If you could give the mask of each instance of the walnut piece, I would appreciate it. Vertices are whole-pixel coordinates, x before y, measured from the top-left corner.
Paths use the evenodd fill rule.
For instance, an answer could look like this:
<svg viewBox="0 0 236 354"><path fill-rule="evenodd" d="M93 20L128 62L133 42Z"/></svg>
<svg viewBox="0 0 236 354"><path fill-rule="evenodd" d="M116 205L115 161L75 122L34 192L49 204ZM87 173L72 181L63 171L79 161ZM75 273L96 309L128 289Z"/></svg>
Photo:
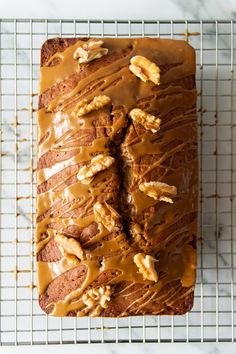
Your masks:
<svg viewBox="0 0 236 354"><path fill-rule="evenodd" d="M154 84L159 85L160 83L160 68L154 63L145 57L141 56L135 56L131 58L131 64L129 67L130 71L138 77L143 81L145 82L149 80L153 82Z"/></svg>
<svg viewBox="0 0 236 354"><path fill-rule="evenodd" d="M134 238L136 242L140 242L142 238L142 233L143 233L142 229L139 224L135 223L137 224L132 224L131 227L131 231L132 235Z"/></svg>
<svg viewBox="0 0 236 354"><path fill-rule="evenodd" d="M158 276L157 272L155 268L155 262L157 262L157 260L153 257L149 255L145 255L144 253L139 253L134 256L134 262L138 268L140 273L143 275L144 279L150 280L156 282L158 281Z"/></svg>
<svg viewBox="0 0 236 354"><path fill-rule="evenodd" d="M91 159L91 160L89 164L82 167L80 169L77 175L78 180L86 184L90 183L93 177L98 173L110 167L114 162L115 161L113 157L100 154Z"/></svg>
<svg viewBox="0 0 236 354"><path fill-rule="evenodd" d="M100 202L96 202L93 208L95 217L95 221L102 224L107 230L111 232L113 231L115 232L122 229L122 226L120 222L120 217L118 213L108 204L106 203L101 204Z"/></svg>
<svg viewBox="0 0 236 354"><path fill-rule="evenodd" d="M94 110L98 110L110 103L111 101L110 97L109 97L105 95L98 95L100 96L95 96L92 100L84 99L82 100L76 105L75 110L77 116L79 117L87 114Z"/></svg>
<svg viewBox="0 0 236 354"><path fill-rule="evenodd" d="M109 302L111 298L111 287L107 285L103 285L98 288L94 288L90 289L82 296L82 300L86 306L86 307L77 314L79 316L84 315L88 313L92 317L98 316L101 312L103 308L107 308Z"/></svg>
<svg viewBox="0 0 236 354"><path fill-rule="evenodd" d="M107 308L107 302L110 301L111 288L108 285L104 286L104 285L97 288L93 288L88 290L82 297L83 302L88 306L92 307L98 305L96 304L100 304L103 308Z"/></svg>
<svg viewBox="0 0 236 354"><path fill-rule="evenodd" d="M157 117L146 112L138 108L134 108L136 109L132 109L129 113L130 117L136 122L142 125L146 129L151 131L154 133L156 133L160 128L161 120Z"/></svg>
<svg viewBox="0 0 236 354"><path fill-rule="evenodd" d="M156 200L164 201L169 203L173 203L172 197L175 197L177 193L177 188L174 186L169 185L162 182L153 181L149 182L144 182L139 185L139 189L143 192L150 197L154 198Z"/></svg>
<svg viewBox="0 0 236 354"><path fill-rule="evenodd" d="M55 237L55 241L57 242L59 246L61 246L64 251L70 254L75 255L78 259L83 260L84 258L84 253L81 246L79 242L73 238L69 238L63 235L59 234L58 233Z"/></svg>
<svg viewBox="0 0 236 354"><path fill-rule="evenodd" d="M100 58L108 53L108 49L106 48L102 48L103 43L104 42L100 40L96 41L91 40L76 49L73 56L75 60L79 59L79 63L86 63L96 59Z"/></svg>

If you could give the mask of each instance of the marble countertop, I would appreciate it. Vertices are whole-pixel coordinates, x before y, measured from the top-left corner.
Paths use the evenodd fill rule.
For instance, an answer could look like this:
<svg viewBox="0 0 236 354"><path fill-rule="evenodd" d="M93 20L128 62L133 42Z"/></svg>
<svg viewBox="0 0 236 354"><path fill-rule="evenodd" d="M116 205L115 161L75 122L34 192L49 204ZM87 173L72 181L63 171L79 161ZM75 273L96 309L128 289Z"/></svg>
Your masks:
<svg viewBox="0 0 236 354"><path fill-rule="evenodd" d="M82 0L7 0L0 0L1 18L12 18L16 17L29 18L62 18L85 19L163 19L236 19L236 11L235 0L169 0L129 0L129 2L126 0L89 0L86 2Z"/></svg>
<svg viewBox="0 0 236 354"><path fill-rule="evenodd" d="M229 343L220 343L216 344L212 343L192 343L184 344L177 343L173 344L98 344L100 345L95 344L85 345L87 344L78 345L54 346L54 345L47 347L43 346L43 350L45 354L63 354L67 353L72 354L91 354L95 353L100 354L130 354L131 352L135 352L135 354L222 354L235 354L235 344ZM5 347L0 349L0 353L9 354L21 353L28 354L32 354L32 349L34 354L40 354L42 351L42 347L38 346L32 347L21 347L15 348Z"/></svg>
<svg viewBox="0 0 236 354"><path fill-rule="evenodd" d="M188 0L129 0L131 1L123 0L116 1L108 0L87 0L87 2L79 0L69 0L65 1L59 0L0 0L0 13L2 18L44 18L100 19L143 19L147 20L156 19L190 19L236 19L236 5L235 0ZM204 353L215 354L226 353L228 354L235 353L235 345L228 343L196 343L176 344L117 344L102 345L102 344L67 346L34 347L34 354L40 353L43 350L46 354L58 352L58 354L67 352L72 353L89 354L95 352L98 354L124 354L134 350L138 354L160 353L189 354L197 354ZM4 353L32 353L32 348L29 347L25 348L8 348L0 349Z"/></svg>

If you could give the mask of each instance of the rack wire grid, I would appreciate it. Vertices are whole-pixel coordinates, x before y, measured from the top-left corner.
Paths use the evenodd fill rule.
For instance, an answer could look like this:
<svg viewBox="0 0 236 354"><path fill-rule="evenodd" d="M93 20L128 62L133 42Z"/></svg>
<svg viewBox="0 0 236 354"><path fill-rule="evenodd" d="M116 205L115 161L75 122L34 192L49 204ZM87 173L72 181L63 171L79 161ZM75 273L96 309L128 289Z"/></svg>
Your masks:
<svg viewBox="0 0 236 354"><path fill-rule="evenodd" d="M235 142L236 138L236 108L235 47L236 21L159 21L43 20L1 19L0 24L0 116L1 120L0 203L0 335L0 345L17 345L65 343L142 342L195 342L235 341L236 305L236 222L235 218L236 184L235 164L236 160ZM186 39L196 49L197 67L196 74L198 97L200 178L201 202L197 279L195 294L195 302L192 312L183 316L163 316L133 317L117 319L59 318L46 316L38 306L36 285L34 236L35 230L35 169L37 97L39 71L40 47L46 39L56 36L137 37L144 36L179 39Z"/></svg>

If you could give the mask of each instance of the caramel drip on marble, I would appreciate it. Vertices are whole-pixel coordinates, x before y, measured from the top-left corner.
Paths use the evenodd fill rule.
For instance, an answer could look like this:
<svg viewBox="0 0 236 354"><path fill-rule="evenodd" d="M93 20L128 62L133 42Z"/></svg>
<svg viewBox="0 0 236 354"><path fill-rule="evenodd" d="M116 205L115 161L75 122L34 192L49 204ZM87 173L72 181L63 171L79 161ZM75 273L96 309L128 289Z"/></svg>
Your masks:
<svg viewBox="0 0 236 354"><path fill-rule="evenodd" d="M119 316L124 316L128 314L131 307L136 314L154 301L163 301L168 305L186 296L192 291L195 280L196 250L190 245L196 234L196 218L188 224L173 230L155 246L160 234L190 213L197 212L198 205L197 185L198 169L197 158L190 159L186 151L197 142L196 117L193 107L196 100L196 90L173 85L176 81L195 74L195 63L194 54L184 42L180 45L178 41L144 38L140 39L103 39L105 48L111 53L132 47L131 52L121 58L104 66L100 66L96 71L79 80L76 87L68 93L56 96L47 108L40 109L38 113L38 145L38 159L49 159L52 152L63 156L56 162L52 160L50 167L38 169L37 174L38 186L52 179L57 181L37 196L37 205L38 217L42 218L37 224L37 252L41 251L57 232L64 233L67 228L73 226L84 229L96 221L93 214L93 205L100 198L108 202L119 199L121 185L116 187L109 186L109 182L118 181L120 177L117 164L97 174L88 184L84 184L75 179L71 185L67 182L76 176L76 172L68 172L63 180L57 175L68 168L86 164L95 154L102 153L112 155L112 146L121 130L125 130L121 150L123 155L129 162L132 176L129 191L131 197L132 217L133 222L141 222L143 213L154 207L152 215L142 226L146 240L158 251L156 269L161 275L157 283L145 280L138 270L133 261L134 254L140 251L139 244L129 240L121 229L114 237L109 238L110 234L102 225L98 225L98 233L85 244L91 246L100 243L95 249L87 253L87 258L78 264L86 266L87 271L86 278L81 287L70 293L62 300L54 302L51 314L57 316L65 316L71 311L79 311L83 308L82 295L103 272L112 270L118 274L108 282L111 287L124 281L143 286L146 291L141 300L138 296ZM81 70L81 66L73 57L74 51L85 42L78 40L75 44L51 57L46 66L41 67L40 80L40 93L47 91L53 85L62 81ZM142 193L137 186L158 168L162 168L165 172L157 179L178 187L178 199L172 205L158 202ZM161 84L165 85L164 90L150 82L143 82L130 72L129 65L131 56L141 55L156 63L159 67L170 65L169 69L161 73ZM152 133L131 122L127 130L127 113L146 97L149 112L159 112L163 123L159 132ZM64 254L60 261L50 263L37 261L39 294L43 294L54 279L76 266L75 262ZM77 117L75 107L78 102L85 97L89 99L104 94L111 98L111 103L98 111L93 111L83 117ZM163 294L162 289L173 281L178 281L174 294L170 291ZM164 119L176 108L182 109L184 113L174 115L169 122ZM53 213L68 203L73 203L63 213L53 217ZM184 162L179 168L175 166L178 155L184 152ZM78 217L62 217L66 213L82 209ZM182 142L168 150L164 147L176 139ZM152 163L142 162L148 155L158 155ZM59 200L61 205L49 214L49 209L54 207ZM55 59L59 59L59 63L53 67L48 65ZM173 237L184 232L188 237ZM142 171L136 171L138 165L142 166ZM59 225L59 230L49 225ZM59 188L64 181L64 188ZM119 114L115 114L117 106Z"/></svg>

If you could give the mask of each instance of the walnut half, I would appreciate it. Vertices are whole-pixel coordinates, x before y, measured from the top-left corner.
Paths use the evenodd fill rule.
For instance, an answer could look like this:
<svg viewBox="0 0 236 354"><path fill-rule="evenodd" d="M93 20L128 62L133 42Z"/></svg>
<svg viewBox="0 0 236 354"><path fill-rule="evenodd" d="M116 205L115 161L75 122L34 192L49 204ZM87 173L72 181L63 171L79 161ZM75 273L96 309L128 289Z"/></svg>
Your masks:
<svg viewBox="0 0 236 354"><path fill-rule="evenodd" d="M113 157L101 154L100 154L91 159L91 160L89 164L82 167L80 169L77 175L78 180L84 183L85 184L90 183L92 178L98 173L110 167L114 162L115 161Z"/></svg>
<svg viewBox="0 0 236 354"><path fill-rule="evenodd" d="M89 306L94 306L98 304L100 304L103 308L107 308L107 302L110 301L111 289L111 287L107 285L105 287L104 285L97 288L95 288L89 289L87 293L83 295L82 300L83 298L84 303Z"/></svg>
<svg viewBox="0 0 236 354"><path fill-rule="evenodd" d="M98 95L100 96L95 96L92 100L84 99L82 100L76 105L75 110L75 114L79 117L87 114L94 110L98 110L102 108L111 102L111 98L105 95Z"/></svg>
<svg viewBox="0 0 236 354"><path fill-rule="evenodd" d="M137 108L130 110L129 114L132 119L133 120L138 123L142 125L146 129L151 131L154 133L156 133L160 128L161 121L159 118L152 115L138 108Z"/></svg>
<svg viewBox="0 0 236 354"><path fill-rule="evenodd" d="M78 259L83 260L84 258L84 253L80 244L78 241L72 238L69 238L63 235L59 234L58 233L55 237L55 240L58 245L62 247L63 250L70 254L75 255Z"/></svg>
<svg viewBox="0 0 236 354"><path fill-rule="evenodd" d="M82 300L86 307L77 314L78 316L84 315L88 313L92 317L99 316L103 308L107 308L109 302L111 298L111 287L108 285L103 285L98 288L94 288L90 289L82 296Z"/></svg>
<svg viewBox="0 0 236 354"><path fill-rule="evenodd" d="M136 56L132 57L130 62L131 64L129 67L130 71L135 75L145 82L149 80L153 82L154 84L159 85L160 83L160 68L154 63L145 57L137 55L139 56Z"/></svg>
<svg viewBox="0 0 236 354"><path fill-rule="evenodd" d="M108 49L106 48L102 48L103 42L104 41L98 40L96 41L92 40L87 42L80 47L77 48L74 53L74 58L75 60L80 59L78 60L80 64L83 63L89 62L96 59L100 58L108 53Z"/></svg>
<svg viewBox="0 0 236 354"><path fill-rule="evenodd" d="M145 279L156 282L158 281L158 276L157 272L155 268L155 262L157 262L157 260L153 257L149 255L145 255L144 253L137 253L134 257L134 262L138 268L140 273L143 275L144 279Z"/></svg>
<svg viewBox="0 0 236 354"><path fill-rule="evenodd" d="M174 186L169 185L162 182L152 181L150 182L144 182L139 185L139 189L143 192L150 197L154 198L156 200L164 201L169 203L173 203L173 202L172 198L176 196L177 192L177 188Z"/></svg>
<svg viewBox="0 0 236 354"><path fill-rule="evenodd" d="M95 217L95 221L103 225L107 230L111 232L115 232L122 229L122 226L120 222L120 217L119 215L109 204L105 203L96 202L94 205L94 209L93 207Z"/></svg>

